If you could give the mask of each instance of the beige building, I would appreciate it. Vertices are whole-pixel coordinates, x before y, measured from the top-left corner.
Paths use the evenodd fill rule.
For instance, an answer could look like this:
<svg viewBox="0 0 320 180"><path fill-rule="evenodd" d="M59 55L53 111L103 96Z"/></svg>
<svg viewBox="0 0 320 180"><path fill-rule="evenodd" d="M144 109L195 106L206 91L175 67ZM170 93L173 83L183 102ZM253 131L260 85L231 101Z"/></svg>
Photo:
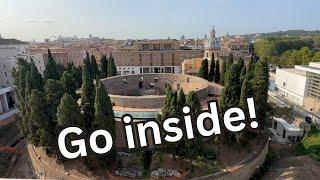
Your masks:
<svg viewBox="0 0 320 180"><path fill-rule="evenodd" d="M114 47L106 45L105 43L95 42L74 42L62 43L52 42L48 42L46 43L42 43L32 44L27 48L27 52L29 56L33 56L42 55L44 60L44 64L46 64L48 59L48 49L50 49L54 60L58 63L62 64L62 65L66 66L67 64L72 62L75 66L80 66L83 64L83 60L86 56L87 51L90 55L94 55L98 63L99 63L100 58L104 55L108 57L110 56L112 51L114 51Z"/></svg>
<svg viewBox="0 0 320 180"><path fill-rule="evenodd" d="M127 41L124 45L118 46L112 54L113 58L114 56L116 67L117 65L118 74L131 74L154 73L181 73L181 64L184 59L187 59L199 57L203 57L203 53L201 49L191 50L180 49L180 41L173 39L168 39L166 40L136 40L138 41L131 40Z"/></svg>
<svg viewBox="0 0 320 180"><path fill-rule="evenodd" d="M13 85L13 78L11 74L12 71L15 66L16 68L16 58L24 56L26 46L28 46L24 43L16 40L12 42L16 42L19 44L11 44L11 41L5 42L0 43L0 86L5 87ZM1 39L0 38L0 42L5 40Z"/></svg>
<svg viewBox="0 0 320 180"><path fill-rule="evenodd" d="M250 54L250 44L246 39L241 36L229 37L230 36L225 36L221 38L220 49L221 56L227 56L231 53L232 53L234 57L248 57Z"/></svg>

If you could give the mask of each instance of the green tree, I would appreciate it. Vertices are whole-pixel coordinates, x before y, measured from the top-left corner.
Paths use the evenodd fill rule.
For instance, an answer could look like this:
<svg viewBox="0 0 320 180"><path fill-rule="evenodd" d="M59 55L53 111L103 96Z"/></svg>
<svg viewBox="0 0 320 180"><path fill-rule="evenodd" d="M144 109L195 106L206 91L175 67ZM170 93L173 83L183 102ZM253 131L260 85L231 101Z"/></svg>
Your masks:
<svg viewBox="0 0 320 180"><path fill-rule="evenodd" d="M38 71L33 61L31 61L30 66L30 73L31 79L32 89L38 89L39 91L43 91L44 81L41 75Z"/></svg>
<svg viewBox="0 0 320 180"><path fill-rule="evenodd" d="M81 106L83 113L83 121L82 126L86 133L88 133L91 127L92 123L92 122L94 119L94 96L95 98L94 92L94 88L93 79L91 79L89 72L85 63L82 68L82 81L83 81L82 85L81 102Z"/></svg>
<svg viewBox="0 0 320 180"><path fill-rule="evenodd" d="M58 80L50 79L48 79L45 85L45 96L48 107L48 118L52 121L56 120L56 114L57 108L60 103L60 100L64 93L63 89L62 88L61 89L62 85Z"/></svg>
<svg viewBox="0 0 320 180"><path fill-rule="evenodd" d="M78 125L82 123L82 119L79 107L75 99L70 95L66 93L65 93L61 99L60 103L57 109L57 114L56 114L58 125L57 129L60 131L65 128L70 127L78 127L80 126ZM73 134L68 135L65 140L67 149L71 151L75 151L77 147L73 146L71 146L71 141L77 139L75 138L79 138L79 136L73 133ZM58 154L58 159L60 160L65 158L63 157ZM82 136L83 138L86 136Z"/></svg>
<svg viewBox="0 0 320 180"><path fill-rule="evenodd" d="M226 77L225 82L225 86L222 91L220 97L219 101L219 105L221 110L225 110L231 107L236 107L239 103L239 101L241 90L240 82L238 73L237 72L238 68L236 64L233 64L229 69L226 74L225 77Z"/></svg>
<svg viewBox="0 0 320 180"><path fill-rule="evenodd" d="M20 130L25 137L27 137L30 132L28 128L28 123L26 106L27 102L26 87L26 75L30 69L30 64L26 61L24 59L18 58L17 63L17 68L13 70L14 85L15 85L17 90L16 91L17 98L19 102L20 106L19 107L20 110L18 118L18 126Z"/></svg>
<svg viewBox="0 0 320 180"><path fill-rule="evenodd" d="M94 68L92 63L91 62L90 56L88 52L86 52L86 58L84 59L84 63L82 64L86 65L86 67L89 73L91 79L94 79L95 77Z"/></svg>
<svg viewBox="0 0 320 180"><path fill-rule="evenodd" d="M115 59L111 56L108 61L108 70L107 68L108 77L116 76L117 74L117 70L114 60Z"/></svg>
<svg viewBox="0 0 320 180"><path fill-rule="evenodd" d="M203 78L204 79L208 80L208 61L209 60L206 59L202 60L201 65L199 71L199 77Z"/></svg>
<svg viewBox="0 0 320 180"><path fill-rule="evenodd" d="M232 64L233 66L234 60L233 53L229 53L228 58L226 69L228 70L231 66Z"/></svg>
<svg viewBox="0 0 320 180"><path fill-rule="evenodd" d="M108 77L108 61L105 55L101 58L100 63L101 61L101 78L105 78Z"/></svg>
<svg viewBox="0 0 320 180"><path fill-rule="evenodd" d="M245 78L242 84L241 91L239 106L242 108L247 108L247 98L251 97L253 96L253 92L251 82L246 78Z"/></svg>
<svg viewBox="0 0 320 180"><path fill-rule="evenodd" d="M251 81L250 82L247 78L247 76L243 81L241 89L241 92L239 106L240 107L247 112L248 112L247 102L247 98L252 97L253 95ZM242 144L247 143L247 141L246 137L248 133L248 128L245 128L243 131L239 132L235 135L237 137L235 137L238 144ZM248 120L251 117L247 117Z"/></svg>
<svg viewBox="0 0 320 180"><path fill-rule="evenodd" d="M177 103L179 108L179 112L181 112L183 107L186 105L186 99L185 94L182 88L181 88L178 94Z"/></svg>
<svg viewBox="0 0 320 180"><path fill-rule="evenodd" d="M75 82L75 80L73 74L67 71L65 71L62 75L61 79L60 81L64 91L65 92L72 96L74 98L76 98L76 92L77 86Z"/></svg>
<svg viewBox="0 0 320 180"><path fill-rule="evenodd" d="M240 77L240 83L241 85L246 77L246 72L247 74L246 70L246 66L243 66L241 70Z"/></svg>
<svg viewBox="0 0 320 180"><path fill-rule="evenodd" d="M152 151L150 150L144 150L142 154L141 160L143 169L143 175L146 176L148 175L152 161Z"/></svg>
<svg viewBox="0 0 320 180"><path fill-rule="evenodd" d="M81 122L81 115L80 110L78 104L74 98L70 95L66 93L65 92L61 99L59 106L57 108L57 115L56 113L58 125L64 128L68 127L77 126L79 125L79 122Z"/></svg>
<svg viewBox="0 0 320 180"><path fill-rule="evenodd" d="M31 131L35 132L32 137L29 137L32 143L32 144L37 145L48 147L49 146L53 144L49 143L50 142L54 142L53 126L50 119L48 119L46 112L46 103L44 95L41 91L35 89L31 91L31 93L28 104L30 111L28 116L30 123L29 122L29 127Z"/></svg>
<svg viewBox="0 0 320 180"><path fill-rule="evenodd" d="M209 76L208 74L208 79L210 82L214 82L213 81L215 77L215 60L211 60L210 67Z"/></svg>
<svg viewBox="0 0 320 180"><path fill-rule="evenodd" d="M268 69L268 64L266 60L260 60L256 65L254 71L254 77L252 81L252 86L254 94L255 105L257 117L258 122L260 120L259 125L263 128L266 123L267 117L267 109L268 105L267 101L268 97L269 74Z"/></svg>
<svg viewBox="0 0 320 180"><path fill-rule="evenodd" d="M45 67L45 69L43 73L44 73L44 78L47 79L52 79L59 80L59 70L57 65L52 56L50 49L48 49L48 61Z"/></svg>
<svg viewBox="0 0 320 180"><path fill-rule="evenodd" d="M252 80L254 76L254 72L255 66L254 58L251 57L248 64L247 73L246 73L248 77L248 80Z"/></svg>
<svg viewBox="0 0 320 180"><path fill-rule="evenodd" d="M216 83L220 83L220 65L219 60L216 60L214 76L214 82Z"/></svg>
<svg viewBox="0 0 320 180"><path fill-rule="evenodd" d="M115 138L115 125L114 114L112 108L112 104L104 85L102 84L100 80L98 80L96 84L95 102L94 106L95 108L95 118L93 123L94 127L94 129L102 129L107 130L112 136L114 140ZM98 156L98 163L104 168L112 167L111 166L114 162L114 161L116 154L115 148L114 148L106 154ZM107 144L106 143L104 139L97 139L97 144L99 147L103 147Z"/></svg>
<svg viewBox="0 0 320 180"><path fill-rule="evenodd" d="M185 147L186 155L193 158L198 156L202 154L203 146L203 139L201 135L197 132L194 134L195 138L190 140L185 141ZM186 100L186 104L190 107L190 113L191 119L196 119L201 112L201 104L199 99L197 95L194 91L190 91L187 96ZM195 129L196 125L196 121L192 121L192 125Z"/></svg>
<svg viewBox="0 0 320 180"><path fill-rule="evenodd" d="M91 63L93 70L94 78L99 77L100 77L100 73L98 65L96 61L96 59L94 55L91 55Z"/></svg>
<svg viewBox="0 0 320 180"><path fill-rule="evenodd" d="M220 84L223 85L224 85L225 81L225 76L227 68L226 66L226 62L224 61L223 61L221 69L220 78Z"/></svg>

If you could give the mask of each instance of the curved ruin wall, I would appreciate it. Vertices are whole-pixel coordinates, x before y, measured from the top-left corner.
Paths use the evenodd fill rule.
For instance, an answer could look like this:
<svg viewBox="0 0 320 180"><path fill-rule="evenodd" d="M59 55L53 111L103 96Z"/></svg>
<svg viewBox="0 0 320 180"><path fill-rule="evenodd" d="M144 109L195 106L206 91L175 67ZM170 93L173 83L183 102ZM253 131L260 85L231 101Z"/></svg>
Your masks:
<svg viewBox="0 0 320 180"><path fill-rule="evenodd" d="M267 156L267 154L269 147L269 139L263 139L260 144L257 150L253 152L250 156L245 159L237 164L231 167L224 171L196 178L192 179L195 180L209 180L213 179L226 180L234 179L241 180L245 180L250 179L254 172L262 166Z"/></svg>
<svg viewBox="0 0 320 180"><path fill-rule="evenodd" d="M111 100L114 106L126 107L135 108L162 108L164 103L165 95L165 85L170 84L173 90L178 90L182 88L186 94L191 91L195 91L200 99L205 99L209 93L214 94L220 93L221 86L209 82L201 78L193 76L177 74L141 74L137 75L133 75L119 76L103 79L101 81L105 86L109 94ZM143 78L143 83L145 87L148 84L153 83L156 78L157 82L155 84L155 88L162 92L162 95L140 96L134 94L139 94L139 83L142 76Z"/></svg>

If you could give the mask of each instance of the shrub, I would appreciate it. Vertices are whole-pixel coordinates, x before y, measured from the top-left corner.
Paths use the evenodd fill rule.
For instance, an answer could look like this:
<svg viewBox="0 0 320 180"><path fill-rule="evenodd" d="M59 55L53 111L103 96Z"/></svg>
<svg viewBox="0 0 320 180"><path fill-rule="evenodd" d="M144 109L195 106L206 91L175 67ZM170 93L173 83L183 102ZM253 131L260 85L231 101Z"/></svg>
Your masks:
<svg viewBox="0 0 320 180"><path fill-rule="evenodd" d="M208 150L204 150L203 155L206 159L212 160L216 159L216 154L214 150L212 149L206 149Z"/></svg>

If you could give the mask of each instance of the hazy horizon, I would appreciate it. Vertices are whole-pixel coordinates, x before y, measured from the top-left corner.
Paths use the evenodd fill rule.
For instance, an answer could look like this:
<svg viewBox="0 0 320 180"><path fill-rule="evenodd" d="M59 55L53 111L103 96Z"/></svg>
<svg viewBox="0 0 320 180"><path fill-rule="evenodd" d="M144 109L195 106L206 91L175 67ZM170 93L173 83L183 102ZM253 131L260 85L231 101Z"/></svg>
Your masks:
<svg viewBox="0 0 320 180"><path fill-rule="evenodd" d="M218 36L224 35L228 32L230 34L237 34L260 33L290 30L320 30L320 24L318 18L320 15L320 1L312 0L300 1L302 0L272 0L268 1L256 0L198 0L200 1L188 0L183 1L175 0L149 1L145 0L136 1L122 0L94 1L76 0L70 0L66 1L58 0L49 0L45 1L33 0L24 1L14 0L6 0L1 2L0 11L0 34L6 38L14 38L25 41L30 41L34 40L41 41L46 38L50 38L60 36L68 36L87 37L91 34L98 37L118 39L154 39L171 37L176 39L183 35L187 38L202 38L214 25Z"/></svg>

